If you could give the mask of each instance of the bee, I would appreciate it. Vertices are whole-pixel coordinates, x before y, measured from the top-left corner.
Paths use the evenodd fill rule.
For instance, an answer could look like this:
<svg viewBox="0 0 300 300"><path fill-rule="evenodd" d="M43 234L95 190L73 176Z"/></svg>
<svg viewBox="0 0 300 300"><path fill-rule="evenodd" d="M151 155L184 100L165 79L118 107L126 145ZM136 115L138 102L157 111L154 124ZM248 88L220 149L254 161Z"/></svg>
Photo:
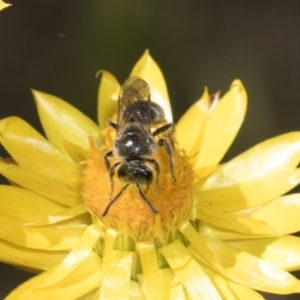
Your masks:
<svg viewBox="0 0 300 300"><path fill-rule="evenodd" d="M173 136L175 127L174 123L166 121L164 111L161 106L155 103L150 100L150 90L148 84L141 78L135 76L127 79L120 90L118 102L118 114L117 123L109 118L108 125L112 128L116 130L116 139L112 150L105 153L104 158L105 165L108 171L111 185L111 196L113 193L114 183L113 179L116 174L120 181L126 183L117 194L110 201L102 215L103 218L108 212L110 208L119 198L129 185L135 185L136 188L141 198L152 212L157 214L158 212L152 205L145 194L153 180L155 170L156 174L156 183L159 188L164 189L159 185L160 169L158 161L152 157L158 147L163 147L168 157L173 182L176 182L173 159L174 147ZM111 165L109 158L114 157L120 160Z"/></svg>

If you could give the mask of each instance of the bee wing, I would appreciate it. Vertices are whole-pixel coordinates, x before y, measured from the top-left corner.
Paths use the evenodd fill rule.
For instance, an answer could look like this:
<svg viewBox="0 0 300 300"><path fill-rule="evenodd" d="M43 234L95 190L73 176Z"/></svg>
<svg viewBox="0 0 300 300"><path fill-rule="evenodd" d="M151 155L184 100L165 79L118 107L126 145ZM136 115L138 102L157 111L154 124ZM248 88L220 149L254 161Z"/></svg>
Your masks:
<svg viewBox="0 0 300 300"><path fill-rule="evenodd" d="M142 123L146 131L150 133L151 124L150 107L147 111L143 110L142 113L139 109L139 103L144 102L151 102L150 97L150 89L147 83L142 79L136 76L133 76L126 80L122 86L119 94L118 107L118 126L121 130L127 123L131 122L134 118L135 122ZM145 123L145 120L149 120L150 121Z"/></svg>

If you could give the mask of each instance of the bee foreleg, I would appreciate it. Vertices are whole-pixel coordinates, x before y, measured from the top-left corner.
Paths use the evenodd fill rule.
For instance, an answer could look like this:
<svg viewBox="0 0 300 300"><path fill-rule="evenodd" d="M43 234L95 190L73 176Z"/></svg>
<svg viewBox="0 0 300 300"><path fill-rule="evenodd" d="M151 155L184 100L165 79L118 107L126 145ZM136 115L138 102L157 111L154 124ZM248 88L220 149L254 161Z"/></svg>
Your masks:
<svg viewBox="0 0 300 300"><path fill-rule="evenodd" d="M167 132L167 136L169 137L170 143L173 150L175 149L174 142L172 138L173 135L175 130L175 124L173 123L168 123L156 129L152 134L154 136L156 136L165 132Z"/></svg>
<svg viewBox="0 0 300 300"><path fill-rule="evenodd" d="M111 151L107 152L104 156L104 162L107 170L110 170L110 163L108 157L112 156L114 154L112 153L114 152Z"/></svg>
<svg viewBox="0 0 300 300"><path fill-rule="evenodd" d="M147 205L152 212L156 214L159 212L154 208L150 202L146 197L142 191L139 185L140 184L136 184L136 186L141 197Z"/></svg>
<svg viewBox="0 0 300 300"><path fill-rule="evenodd" d="M108 212L110 208L118 199L124 191L129 185L130 184L126 184L115 197L116 198L114 198L110 201L102 215L103 218Z"/></svg>
<svg viewBox="0 0 300 300"><path fill-rule="evenodd" d="M173 177L173 181L175 182L177 181L174 174L174 169L173 158L172 160L173 155L172 150L170 145L166 139L161 139L158 141L158 145L164 147L167 153L169 160L170 167L172 176Z"/></svg>
<svg viewBox="0 0 300 300"><path fill-rule="evenodd" d="M108 125L116 130L118 129L118 126L116 122L115 122L111 119L110 118L107 122Z"/></svg>
<svg viewBox="0 0 300 300"><path fill-rule="evenodd" d="M110 166L109 173L110 180L111 190L111 195L113 194L114 184L113 177L115 172L115 168L122 162L119 162L115 163L111 168Z"/></svg>
<svg viewBox="0 0 300 300"><path fill-rule="evenodd" d="M169 131L169 136L172 136L174 132L175 128L175 124L173 123L168 123L160 127L155 130L154 131L152 134L154 136L156 136L167 131Z"/></svg>

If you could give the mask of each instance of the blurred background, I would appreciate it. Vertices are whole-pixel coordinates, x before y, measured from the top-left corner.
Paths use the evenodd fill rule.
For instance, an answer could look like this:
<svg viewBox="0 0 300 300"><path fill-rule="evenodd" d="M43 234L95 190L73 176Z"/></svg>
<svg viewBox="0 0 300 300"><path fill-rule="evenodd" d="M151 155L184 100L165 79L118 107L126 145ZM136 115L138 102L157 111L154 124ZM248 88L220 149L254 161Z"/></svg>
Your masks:
<svg viewBox="0 0 300 300"><path fill-rule="evenodd" d="M14 5L0 12L0 118L15 115L22 117L42 132L36 111L30 88L39 90L55 95L68 101L96 121L96 96L99 82L95 75L98 70L109 70L122 82L126 79L133 65L148 48L164 73L173 107L175 122L202 93L204 86L208 86L211 93L218 91L226 92L234 79L238 78L242 80L247 90L249 99L248 112L243 126L237 138L226 156L226 160L263 140L286 132L300 129L300 98L299 94L300 82L300 0L253 0L249 1L227 0L189 0L185 1L175 0L129 0L125 1L115 0L6 0ZM6 265L0 264L0 300L16 286L31 275ZM276 296L264 294L267 299L299 299L299 295L289 296ZM5 152L1 148L0 156L6 156Z"/></svg>

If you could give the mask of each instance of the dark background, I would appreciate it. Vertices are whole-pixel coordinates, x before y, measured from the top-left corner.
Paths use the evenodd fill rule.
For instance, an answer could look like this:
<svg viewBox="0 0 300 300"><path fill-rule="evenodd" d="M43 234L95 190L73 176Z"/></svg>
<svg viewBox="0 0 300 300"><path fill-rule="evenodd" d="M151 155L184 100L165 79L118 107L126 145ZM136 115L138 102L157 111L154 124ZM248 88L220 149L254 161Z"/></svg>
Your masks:
<svg viewBox="0 0 300 300"><path fill-rule="evenodd" d="M58 96L68 101L95 120L96 120L96 100L98 81L95 77L97 71L103 69L109 70L122 82L128 75L133 65L147 48L163 70L168 86L176 122L191 104L201 95L204 86L208 86L211 92L221 91L226 93L233 79L240 78L243 82L249 95L249 103L247 116L240 133L226 157L228 159L263 140L282 133L300 129L300 98L299 94L300 80L300 0L267 0L261 1L215 0L199 1L127 0L47 0L6 0L14 5L0 13L0 119L14 114L20 116L40 130L41 128L30 91L30 87ZM0 264L0 299L28 276L27 273ZM264 296L268 299L299 299L299 295L287 296ZM5 156L5 152L1 149L0 156Z"/></svg>

